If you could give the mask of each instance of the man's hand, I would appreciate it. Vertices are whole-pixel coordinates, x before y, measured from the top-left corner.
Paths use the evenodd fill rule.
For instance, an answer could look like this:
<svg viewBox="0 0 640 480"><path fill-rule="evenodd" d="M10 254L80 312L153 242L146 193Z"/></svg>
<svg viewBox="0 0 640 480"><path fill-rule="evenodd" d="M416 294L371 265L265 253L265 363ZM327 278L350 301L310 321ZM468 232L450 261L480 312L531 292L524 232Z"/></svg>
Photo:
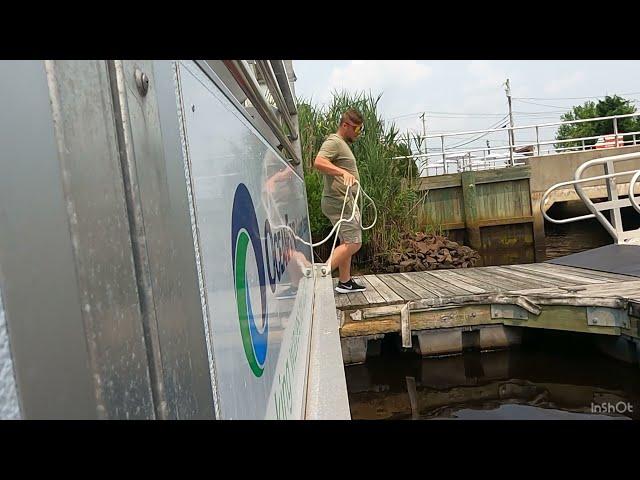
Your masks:
<svg viewBox="0 0 640 480"><path fill-rule="evenodd" d="M356 180L355 176L346 171L342 174L342 179L345 185L349 187L353 186Z"/></svg>
<svg viewBox="0 0 640 480"><path fill-rule="evenodd" d="M314 163L314 167L321 172L328 175L336 177L341 177L345 185L350 187L353 186L356 180L355 176L351 174L345 170L335 165L329 160L321 156L317 156Z"/></svg>

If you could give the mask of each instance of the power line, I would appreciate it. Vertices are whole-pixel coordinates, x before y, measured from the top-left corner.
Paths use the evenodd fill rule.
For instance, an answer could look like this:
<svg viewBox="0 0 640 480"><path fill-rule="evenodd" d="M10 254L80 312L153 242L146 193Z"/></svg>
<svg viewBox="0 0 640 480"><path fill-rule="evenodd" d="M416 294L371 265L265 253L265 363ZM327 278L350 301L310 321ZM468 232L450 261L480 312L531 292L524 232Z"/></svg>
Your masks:
<svg viewBox="0 0 640 480"><path fill-rule="evenodd" d="M569 110L568 109L566 110L557 110L541 112L529 112L515 111L512 113L522 116L527 116L536 117L543 116L541 117L548 116L553 116L565 113Z"/></svg>
<svg viewBox="0 0 640 480"><path fill-rule="evenodd" d="M393 120L406 117L417 116L423 113L435 118L448 118L446 116L477 117L500 117L504 115L503 113L475 112L468 113L462 112L430 111L426 111L415 112L392 117L388 120ZM608 95L601 95L597 96L571 97L512 97L513 100L517 100L526 103L552 108L568 109L570 107L537 103L525 101L526 100L575 100L595 98L603 98ZM640 95L640 92L630 92L626 93L620 93L615 95L623 96ZM533 114L546 112L526 112Z"/></svg>
<svg viewBox="0 0 640 480"><path fill-rule="evenodd" d="M468 114L451 112L447 114L443 112L440 114L430 114L426 112L428 117L433 118L444 118L461 119L468 118L472 119L475 118L482 119L480 118L503 117L505 113L499 114L493 114L485 113L487 114L471 113ZM566 113L569 109L569 107L554 107L557 108L562 108L562 110L554 111L535 111L533 112L513 111L514 114L535 116L538 115L543 115L557 113ZM404 115L388 119L391 120L413 116L414 115Z"/></svg>
<svg viewBox="0 0 640 480"><path fill-rule="evenodd" d="M513 99L519 102L524 103L541 106L551 108L566 108L562 106L543 104L520 99L513 97Z"/></svg>
<svg viewBox="0 0 640 480"><path fill-rule="evenodd" d="M422 112L417 112L388 118L390 120L394 120L400 118L412 117L413 116L418 117L419 114L425 114L429 117L435 118L439 118L442 116L454 116L471 117L475 116L486 117L499 117L504 115L504 113L474 113L452 112L430 111L426 111Z"/></svg>
<svg viewBox="0 0 640 480"><path fill-rule="evenodd" d="M501 124L508 116L509 115L503 115L503 118L502 118L497 122L486 128L487 129L492 129ZM457 129L455 130L441 131L433 132L432 135L437 135L451 133L459 132L461 130ZM414 134L414 135L418 133L415 129L407 129L406 132L410 132ZM472 136L474 134L470 134L466 135L459 135L462 137L468 136Z"/></svg>
<svg viewBox="0 0 640 480"><path fill-rule="evenodd" d="M613 96L606 94L604 95L595 96L573 97L512 97L513 99L526 100L576 100L594 98L603 98L606 96ZM618 96L629 95L640 95L640 92L630 92L626 93L613 94Z"/></svg>
<svg viewBox="0 0 640 480"><path fill-rule="evenodd" d="M485 133L480 135L475 138L465 142L455 145L449 147L449 149L458 148L458 147L466 145L482 138L490 134L496 132L487 132ZM505 120L507 119L509 115L507 113L501 120L490 127L487 129L490 130L495 128L499 125Z"/></svg>

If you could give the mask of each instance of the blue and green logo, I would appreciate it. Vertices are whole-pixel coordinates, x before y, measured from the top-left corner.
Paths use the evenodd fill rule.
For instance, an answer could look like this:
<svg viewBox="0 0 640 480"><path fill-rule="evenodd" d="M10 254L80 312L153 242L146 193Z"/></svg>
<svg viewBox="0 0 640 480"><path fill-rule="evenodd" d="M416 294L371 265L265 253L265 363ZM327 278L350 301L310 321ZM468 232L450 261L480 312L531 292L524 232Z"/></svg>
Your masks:
<svg viewBox="0 0 640 480"><path fill-rule="evenodd" d="M268 338L268 314L266 298L266 283L263 252L259 231L258 223L252 199L246 186L240 183L236 189L233 205L232 216L232 257L237 310L244 351L251 370L256 377L260 377L263 373L267 354ZM249 246L253 249L260 291L260 305L258 310L253 309L257 306L251 304L251 299L248 272L251 266L247 264L248 260ZM262 330L256 323L256 313L260 315Z"/></svg>

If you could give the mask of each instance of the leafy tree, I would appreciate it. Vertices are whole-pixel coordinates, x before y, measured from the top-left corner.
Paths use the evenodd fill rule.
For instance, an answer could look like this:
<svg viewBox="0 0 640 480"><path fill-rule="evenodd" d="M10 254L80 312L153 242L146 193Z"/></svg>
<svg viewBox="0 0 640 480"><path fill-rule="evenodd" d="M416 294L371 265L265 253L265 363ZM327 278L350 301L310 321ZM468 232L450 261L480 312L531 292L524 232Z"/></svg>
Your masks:
<svg viewBox="0 0 640 480"><path fill-rule="evenodd" d="M598 102L588 101L581 105L575 106L568 112L561 116L561 121L567 121L636 113L636 108L632 102L617 95L607 96ZM564 140L576 138L614 134L613 120L601 120L599 121L562 125L558 128L556 140ZM640 130L640 118L631 117L618 120L618 133L632 132ZM556 148L581 146L582 142L555 143ZM596 143L596 139L585 140L585 145L592 145ZM630 140L632 136L625 136L624 140Z"/></svg>

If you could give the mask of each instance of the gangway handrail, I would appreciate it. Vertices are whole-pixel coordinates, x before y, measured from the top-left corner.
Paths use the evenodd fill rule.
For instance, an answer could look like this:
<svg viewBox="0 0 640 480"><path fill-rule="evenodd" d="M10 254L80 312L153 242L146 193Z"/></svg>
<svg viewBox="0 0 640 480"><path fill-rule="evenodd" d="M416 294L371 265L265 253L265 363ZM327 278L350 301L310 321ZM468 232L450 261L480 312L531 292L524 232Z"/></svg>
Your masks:
<svg viewBox="0 0 640 480"><path fill-rule="evenodd" d="M280 127L279 122L272 109L264 97L257 82L251 74L249 67L244 60L224 60L223 62L249 100L270 128L282 146L289 154L294 165L299 165L301 160L289 138L285 135Z"/></svg>
<svg viewBox="0 0 640 480"><path fill-rule="evenodd" d="M256 66L265 80L266 85L274 100L277 108L288 128L290 133L289 139L293 141L298 138L297 131L286 104L286 102L283 96L276 79L275 74L270 64L267 60L256 60Z"/></svg>
<svg viewBox="0 0 640 480"><path fill-rule="evenodd" d="M640 205L635 199L635 184L640 176L640 170L638 170L634 175L630 181L629 190L629 198L631 202L632 207L639 213L640 213Z"/></svg>
<svg viewBox="0 0 640 480"><path fill-rule="evenodd" d="M550 222L557 224L564 224L592 218L596 218L613 238L617 243L629 241L633 236L626 236L622 230L616 231L606 217L601 212L605 210L619 210L623 206L632 205L640 214L640 208L635 199L634 185L640 176L640 169L617 172L582 178L583 171L596 165L607 164L640 158L640 152L633 153L600 158L587 161L576 169L574 180L557 183L547 189L541 198L540 207L543 217ZM586 215L571 217L564 219L553 219L545 212L545 207L549 194L560 187L573 185L576 193L591 213ZM588 182L613 178L627 175L633 175L632 179L629 184L628 199L617 199L617 192L615 200L611 198L611 188L609 188L608 201L601 204L595 204L584 191L582 184ZM637 234L640 238L640 228Z"/></svg>
<svg viewBox="0 0 640 480"><path fill-rule="evenodd" d="M571 185L575 185L582 183L619 176L632 174L637 172L640 173L640 170L636 171L632 171L618 172L616 173L592 177L588 177L583 179L560 182L547 189L543 195L541 201L541 210L545 219L553 223L560 224L571 223L577 221L596 217L596 214L590 214L562 219L554 219L548 216L544 208L548 195L553 191L561 187Z"/></svg>

